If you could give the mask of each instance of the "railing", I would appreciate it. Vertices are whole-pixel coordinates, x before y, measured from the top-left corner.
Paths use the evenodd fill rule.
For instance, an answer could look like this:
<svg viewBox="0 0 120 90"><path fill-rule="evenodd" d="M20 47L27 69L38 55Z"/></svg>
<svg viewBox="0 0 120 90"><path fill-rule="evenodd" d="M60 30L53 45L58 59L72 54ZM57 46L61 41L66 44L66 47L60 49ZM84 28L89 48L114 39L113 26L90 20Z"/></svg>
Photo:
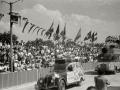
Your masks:
<svg viewBox="0 0 120 90"><path fill-rule="evenodd" d="M49 73L50 69L51 68L43 68L39 69L35 69L26 71L17 72L7 73L1 73L0 76L0 89L9 87L14 86L21 85L22 84L31 82L36 81L42 76L44 77L45 75ZM86 70L90 70L95 68L97 64L98 63L83 63L82 66L83 64L83 69Z"/></svg>

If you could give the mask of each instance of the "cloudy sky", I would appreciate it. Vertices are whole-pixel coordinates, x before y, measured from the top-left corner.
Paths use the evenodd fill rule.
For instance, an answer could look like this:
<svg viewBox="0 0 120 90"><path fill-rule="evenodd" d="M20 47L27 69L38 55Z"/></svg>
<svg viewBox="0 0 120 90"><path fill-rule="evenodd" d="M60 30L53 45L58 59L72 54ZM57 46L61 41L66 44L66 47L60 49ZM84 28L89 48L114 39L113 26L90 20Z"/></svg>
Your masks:
<svg viewBox="0 0 120 90"><path fill-rule="evenodd" d="M74 39L76 35L80 28L81 26L81 35L82 35L80 40L83 41L85 36L86 36L89 31L96 32L98 33L97 38L98 36L97 42L104 42L106 37L110 35L113 36L119 36L120 34L120 0L23 0L23 2L20 1L14 4L13 5L13 11L17 12L18 13L23 17L27 17L29 21L37 26L41 27L47 30L48 30L54 19L54 31L56 31L57 26L59 23L60 21L60 31L62 31L64 27L64 26L66 22L66 27L67 37L73 39ZM45 37L41 36L39 32L38 36L36 30L33 34L32 32L28 33L28 31L31 25L29 23L27 26L24 33L22 33L22 30L25 23L26 22L22 20L21 22L21 26L18 24L14 24L13 27L13 33L17 35L19 38L19 40L25 40L23 41L31 40L35 40L35 38L40 38L45 39ZM9 15L6 13L8 13L10 8L8 4L4 3L0 4L0 13L2 13L5 15L4 16L0 22L0 32L9 31ZM6 1L13 2L17 0L3 0Z"/></svg>

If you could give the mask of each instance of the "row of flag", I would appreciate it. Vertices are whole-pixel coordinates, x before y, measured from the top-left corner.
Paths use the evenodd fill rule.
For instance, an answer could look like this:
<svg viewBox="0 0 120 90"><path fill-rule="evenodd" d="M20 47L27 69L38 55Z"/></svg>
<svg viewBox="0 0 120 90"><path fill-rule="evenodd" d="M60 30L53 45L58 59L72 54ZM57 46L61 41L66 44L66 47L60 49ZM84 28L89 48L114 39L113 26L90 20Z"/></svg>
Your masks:
<svg viewBox="0 0 120 90"><path fill-rule="evenodd" d="M29 22L28 18L24 17L22 17L17 13L12 12L11 15L11 21L15 23L18 23L18 17L20 20L20 26L21 24L21 20L25 21L25 24L24 24L22 32L24 33L25 29L29 23L31 25L28 31L28 33L32 31L33 29L33 33L36 29L37 31L37 36L40 30L41 31L41 35L43 35L43 31L44 33L45 31L44 36L48 37L48 39L50 39L53 33L53 39L56 41L60 39L61 37L63 41L62 41L63 43L66 38L66 22L63 30L63 31L60 32L60 25L58 24L55 34L54 31L54 26L53 28L54 24L54 19L49 29L46 31L47 30L34 24L30 22ZM97 40L97 33L93 32L92 34L91 30L84 39L84 41L89 40L89 38L91 42L93 42ZM81 27L77 34L74 40L76 42L80 37L81 39ZM5 14L0 14L0 20L4 15ZM69 42L69 39L68 40Z"/></svg>
<svg viewBox="0 0 120 90"><path fill-rule="evenodd" d="M11 22L16 23L17 25L18 21L18 18L20 22L19 22L21 26L21 20L22 20L26 21L23 28L22 32L24 33L24 31L28 24L30 24L31 25L28 31L28 33L31 32L32 28L34 33L35 30L37 30L37 36L39 32L41 29L41 35L43 35L43 31L44 33L45 31L44 36L48 37L48 39L50 39L52 35L53 34L53 39L56 41L60 39L61 37L63 41L63 43L66 38L67 40L66 35L66 24L65 22L64 30L60 32L60 25L58 24L56 31L54 34L53 33L54 31L54 26L53 28L54 24L54 19L49 29L46 31L47 30L34 24L28 21L28 18L24 17L22 17L17 13L12 12L11 15ZM92 42L96 41L97 39L97 32L93 32L93 34L91 30L90 32L87 32L89 33L85 36L84 41L89 40ZM113 36L108 36L105 40L105 42L115 43L118 38ZM80 37L81 39L81 27L77 34L74 40L76 42ZM5 14L0 13L0 21L1 19L4 15ZM68 39L67 41L71 40L72 39Z"/></svg>
<svg viewBox="0 0 120 90"><path fill-rule="evenodd" d="M38 34L41 29L41 35L43 35L43 31L44 33L45 31L44 36L48 37L48 39L50 39L54 31L54 26L53 28L54 24L54 19L49 29L46 31L47 30L34 24L30 22L29 22L28 18L20 16L18 13L11 12L13 13L9 13L10 16L11 14L11 22L18 24L18 20L20 25L21 25L21 20L25 21L25 24L24 24L22 32L24 33L25 30L28 24L30 24L31 25L28 31L29 34L33 29L33 33L36 29L37 31L37 36ZM63 32L62 30L60 34L59 31L60 31L59 28L59 23L57 29L53 36L54 38L54 40L59 40L60 38L60 36L63 40L64 42L66 35L65 37L66 31L66 22L65 25ZM1 19L4 15L5 14L0 13L0 21Z"/></svg>
<svg viewBox="0 0 120 90"><path fill-rule="evenodd" d="M97 32L93 32L93 34L91 30L90 32L87 32L89 33L85 36L84 41L89 40L92 42L96 41L97 39ZM77 34L74 40L76 42L81 36L81 27Z"/></svg>
<svg viewBox="0 0 120 90"><path fill-rule="evenodd" d="M89 31L87 35L84 39L84 41L89 40L92 42L96 41L97 39L97 32L93 32L93 34L91 30L90 33Z"/></svg>
<svg viewBox="0 0 120 90"><path fill-rule="evenodd" d="M19 24L18 23L18 21L21 26L21 20L25 21L25 24L24 24L22 32L24 33L25 30L28 24L30 24L31 25L28 31L29 34L33 29L33 33L36 29L37 31L37 36L38 34L41 29L41 34L42 36L44 31L45 32L47 30L34 24L30 22L29 22L28 18L20 16L18 13L12 12L7 14L11 15L11 23ZM5 15L0 13L0 21L1 19L1 18Z"/></svg>
<svg viewBox="0 0 120 90"><path fill-rule="evenodd" d="M62 38L63 42L64 42L65 39L66 39L66 23L65 23L64 29L60 32L60 25L58 24L57 29L56 29L56 32L54 32L54 28L53 28L54 20L51 26L50 27L45 33L46 36L48 36L48 39L50 39L53 33L53 38L55 41L58 41L59 39ZM54 32L54 33L53 32Z"/></svg>
<svg viewBox="0 0 120 90"><path fill-rule="evenodd" d="M25 17L23 17L22 20L26 21L23 28L22 32L24 33L24 31L27 25L30 24L31 25L28 31L29 34L33 29L33 33L36 29L37 31L37 36L39 32L41 29L41 34L42 36L44 31L45 32L47 30L34 24L29 22L27 18Z"/></svg>

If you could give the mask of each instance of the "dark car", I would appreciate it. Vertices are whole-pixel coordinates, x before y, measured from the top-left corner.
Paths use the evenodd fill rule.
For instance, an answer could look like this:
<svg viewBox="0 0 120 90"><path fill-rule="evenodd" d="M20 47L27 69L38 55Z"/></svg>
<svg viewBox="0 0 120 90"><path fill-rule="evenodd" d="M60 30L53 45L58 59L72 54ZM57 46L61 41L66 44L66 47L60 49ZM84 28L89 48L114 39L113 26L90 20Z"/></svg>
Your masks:
<svg viewBox="0 0 120 90"><path fill-rule="evenodd" d="M51 66L50 73L44 77L40 77L38 81L37 80L37 84L35 84L35 89L38 90L46 89L51 88L57 88L57 90L65 90L65 87L72 84L76 84L81 85L81 82L84 81L85 78L84 77L83 69L80 62L70 59L64 59L60 60L55 60L55 64L52 68Z"/></svg>

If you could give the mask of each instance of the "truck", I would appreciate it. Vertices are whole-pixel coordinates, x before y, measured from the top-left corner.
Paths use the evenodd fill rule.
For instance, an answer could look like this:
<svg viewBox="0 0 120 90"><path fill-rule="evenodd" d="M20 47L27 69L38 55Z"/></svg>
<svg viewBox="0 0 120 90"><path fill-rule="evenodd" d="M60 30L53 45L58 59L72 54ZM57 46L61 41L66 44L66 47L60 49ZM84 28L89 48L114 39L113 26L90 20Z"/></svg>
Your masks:
<svg viewBox="0 0 120 90"><path fill-rule="evenodd" d="M105 47L101 49L101 54L98 55L98 64L96 68L95 66L95 71L104 70L106 74L110 73L111 72L115 74L118 72L120 72L120 49L118 48L105 48Z"/></svg>

